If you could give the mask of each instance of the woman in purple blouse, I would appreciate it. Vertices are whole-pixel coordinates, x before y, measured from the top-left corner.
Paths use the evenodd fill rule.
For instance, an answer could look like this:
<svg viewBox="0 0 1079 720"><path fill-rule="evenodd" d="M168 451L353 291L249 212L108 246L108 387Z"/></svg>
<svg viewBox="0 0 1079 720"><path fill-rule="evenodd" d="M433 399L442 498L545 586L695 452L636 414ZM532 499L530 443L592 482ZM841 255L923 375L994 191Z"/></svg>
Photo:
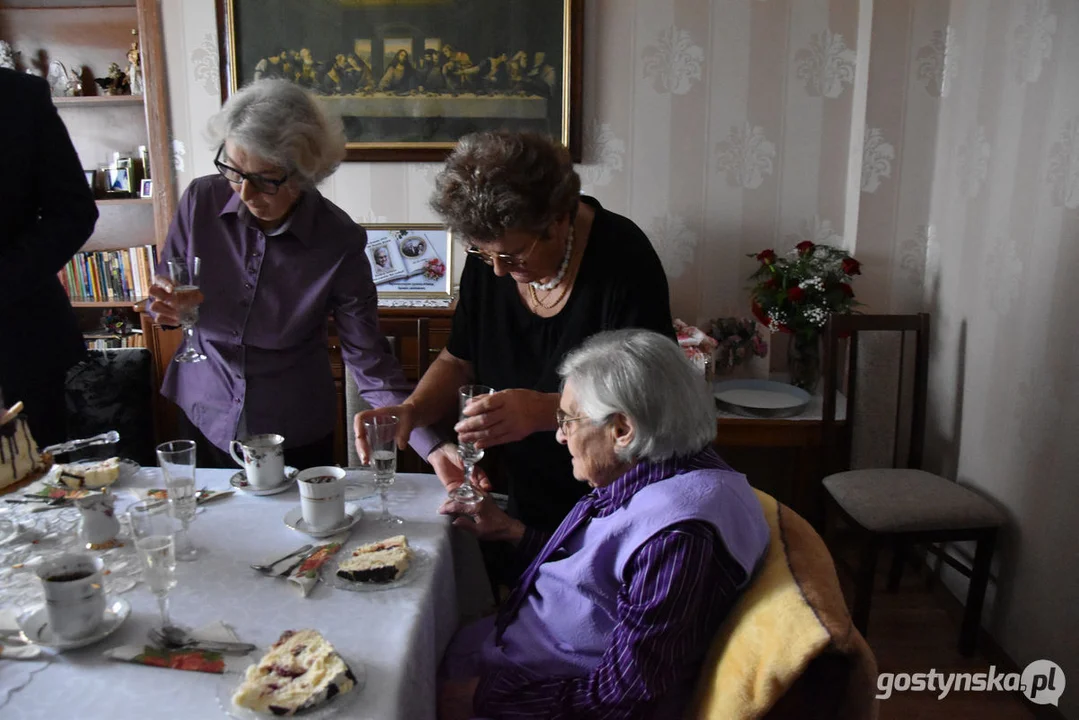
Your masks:
<svg viewBox="0 0 1079 720"><path fill-rule="evenodd" d="M365 251L366 232L315 188L335 171L346 151L341 122L327 115L310 94L285 80L259 80L234 94L209 124L218 174L195 179L184 192L167 238L149 308L161 325L179 325L179 314L165 262L170 258L200 256L202 301L194 341L206 361L170 364L161 391L183 410L188 425L184 433L198 441L200 465L230 467L228 442L264 432L285 435L285 463L300 468L331 463L337 401L327 348L328 317L334 317L345 365L354 376L364 398L375 407L401 404L411 389L379 328L376 290ZM462 479L455 454L439 447L436 435L421 427L411 433L411 445L432 464L444 482Z"/></svg>
<svg viewBox="0 0 1079 720"><path fill-rule="evenodd" d="M483 539L515 543L521 576L497 615L461 629L446 652L440 695L441 717L526 718L677 718L683 715L703 659L722 620L749 583L769 544L769 529L758 502L745 477L727 466L711 447L716 428L713 399L678 347L659 334L644 330L616 330L595 335L566 357L559 369L563 384L557 415L558 441L569 447L575 477L592 488L550 537L524 525L487 500L471 511L449 500L440 511L446 514L473 512L453 523Z"/></svg>

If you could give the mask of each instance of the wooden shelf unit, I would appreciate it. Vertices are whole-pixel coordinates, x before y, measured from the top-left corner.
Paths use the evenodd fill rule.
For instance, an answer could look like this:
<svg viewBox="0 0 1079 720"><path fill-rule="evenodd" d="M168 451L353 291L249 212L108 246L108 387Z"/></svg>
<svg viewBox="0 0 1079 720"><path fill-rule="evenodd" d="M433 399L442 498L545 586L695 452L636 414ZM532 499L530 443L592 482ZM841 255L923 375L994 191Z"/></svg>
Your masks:
<svg viewBox="0 0 1079 720"><path fill-rule="evenodd" d="M145 102L145 96L118 95L120 96L101 95L97 96L53 97L54 106L63 107L75 107L84 106L88 108L107 106L143 106Z"/></svg>
<svg viewBox="0 0 1079 720"><path fill-rule="evenodd" d="M142 297L138 297L132 300L115 300L103 301L73 296L70 299L72 307L77 308L101 308L101 309L126 307L136 312L136 304L143 302L146 298Z"/></svg>
<svg viewBox="0 0 1079 720"><path fill-rule="evenodd" d="M151 205L155 202L153 198L118 198L116 199L99 199L96 201L98 206L113 206L136 205ZM118 250L123 248L114 248Z"/></svg>

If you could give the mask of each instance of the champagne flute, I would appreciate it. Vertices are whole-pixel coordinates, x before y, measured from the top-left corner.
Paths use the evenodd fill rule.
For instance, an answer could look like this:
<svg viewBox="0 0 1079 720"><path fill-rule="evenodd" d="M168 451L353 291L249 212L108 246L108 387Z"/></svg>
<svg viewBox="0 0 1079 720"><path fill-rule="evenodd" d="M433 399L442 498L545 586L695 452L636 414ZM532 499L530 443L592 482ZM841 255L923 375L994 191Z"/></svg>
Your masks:
<svg viewBox="0 0 1079 720"><path fill-rule="evenodd" d="M129 510L128 515L137 553L143 568L143 580L157 599L163 631L171 626L168 608L168 597L170 590L176 586L175 570L176 566L174 531L176 522L168 513L167 506L156 500L147 500L134 503Z"/></svg>
<svg viewBox="0 0 1079 720"><path fill-rule="evenodd" d="M397 450L396 440L399 418L394 415L375 415L364 420L364 428L371 451L375 485L379 490L381 512L377 520L382 523L394 525L404 523L403 519L389 512L386 503L387 488L395 482Z"/></svg>
<svg viewBox="0 0 1079 720"><path fill-rule="evenodd" d="M195 519L197 501L195 477L196 465L196 444L191 439L165 442L157 447L157 454L167 490L169 510L173 518L182 522L182 528L176 536L175 557L182 561L192 561L197 558L198 550L191 542L188 532L189 523Z"/></svg>
<svg viewBox="0 0 1079 720"><path fill-rule="evenodd" d="M465 505L473 506L483 500L483 495L473 484L474 466L484 457L484 450L476 448L474 444L458 441L458 451L464 465L465 482L450 491L449 497L454 500ZM459 388L459 420L469 419L464 412L469 403L474 399L494 392L493 388L482 385L464 385Z"/></svg>
<svg viewBox="0 0 1079 720"><path fill-rule="evenodd" d="M201 261L197 255L188 260L183 258L174 258L167 261L170 277L173 284L172 295L180 310L180 323L184 333L184 340L180 351L174 358L174 362L191 363L205 361L206 357L195 348L193 342L194 328L198 321L199 313L198 300Z"/></svg>

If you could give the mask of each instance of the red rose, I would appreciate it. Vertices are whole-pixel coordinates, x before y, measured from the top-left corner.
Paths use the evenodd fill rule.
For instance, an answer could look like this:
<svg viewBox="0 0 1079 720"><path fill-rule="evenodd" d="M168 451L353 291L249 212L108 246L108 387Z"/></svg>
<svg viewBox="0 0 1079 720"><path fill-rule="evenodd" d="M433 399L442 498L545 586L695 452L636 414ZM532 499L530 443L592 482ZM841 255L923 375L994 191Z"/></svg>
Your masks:
<svg viewBox="0 0 1079 720"><path fill-rule="evenodd" d="M778 287L778 281L775 277L771 277L764 283L763 287L769 289L774 289Z"/></svg>
<svg viewBox="0 0 1079 720"><path fill-rule="evenodd" d="M812 242L807 240L801 242L796 245L796 249L800 255L806 255L810 253L816 245Z"/></svg>
<svg viewBox="0 0 1079 720"><path fill-rule="evenodd" d="M860 269L861 263L853 258L848 257L843 259L842 264L842 269L845 274L851 276L861 274Z"/></svg>
<svg viewBox="0 0 1079 720"><path fill-rule="evenodd" d="M765 265L773 264L776 258L776 253L771 249L767 249L757 254L756 259L760 262Z"/></svg>
<svg viewBox="0 0 1079 720"><path fill-rule="evenodd" d="M852 288L849 284L840 282L838 286L844 296L849 297L853 297L854 293Z"/></svg>
<svg viewBox="0 0 1079 720"><path fill-rule="evenodd" d="M796 286L797 287L792 287L787 290L787 298L793 302L799 302L804 299L805 295L805 291L801 288Z"/></svg>

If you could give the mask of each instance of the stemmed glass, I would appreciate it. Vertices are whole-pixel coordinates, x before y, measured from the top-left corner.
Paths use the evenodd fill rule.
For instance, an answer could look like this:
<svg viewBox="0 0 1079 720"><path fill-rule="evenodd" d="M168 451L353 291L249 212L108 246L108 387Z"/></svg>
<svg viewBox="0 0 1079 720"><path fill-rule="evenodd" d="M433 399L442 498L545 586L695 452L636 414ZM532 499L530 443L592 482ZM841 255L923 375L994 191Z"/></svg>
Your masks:
<svg viewBox="0 0 1079 720"><path fill-rule="evenodd" d="M137 552L143 568L143 580L157 599L161 617L162 630L171 627L168 609L168 593L177 584L175 573L176 564L174 531L176 522L169 514L165 505L155 499L137 502L130 507L128 514Z"/></svg>
<svg viewBox="0 0 1079 720"><path fill-rule="evenodd" d="M184 339L182 349L174 358L175 362L189 363L205 361L206 357L193 346L194 328L198 321L199 313L198 295L201 262L199 257L195 256L189 259L181 258L174 258L167 261L170 277L173 284L172 295L180 310L180 322L184 332Z"/></svg>
<svg viewBox="0 0 1079 720"><path fill-rule="evenodd" d="M394 415L375 415L364 420L364 428L371 451L375 485L379 490L381 512L377 521L388 524L402 524L404 520L388 511L386 500L387 488L395 482L397 450L396 440L399 418Z"/></svg>
<svg viewBox="0 0 1079 720"><path fill-rule="evenodd" d="M483 500L483 495L473 484L474 466L484 457L484 450L476 448L474 444L458 441L458 451L464 465L465 482L450 491L449 498L465 505L474 505ZM464 412L469 403L474 399L494 392L493 388L482 385L464 385L459 388L459 420L468 419Z"/></svg>
<svg viewBox="0 0 1079 720"><path fill-rule="evenodd" d="M183 561L194 561L198 554L197 548L192 544L188 534L189 523L195 518L197 497L195 480L196 462L196 444L191 439L165 442L157 447L157 457L164 477L168 498L168 505L171 515L182 523L182 530L177 534L175 553L176 559Z"/></svg>

